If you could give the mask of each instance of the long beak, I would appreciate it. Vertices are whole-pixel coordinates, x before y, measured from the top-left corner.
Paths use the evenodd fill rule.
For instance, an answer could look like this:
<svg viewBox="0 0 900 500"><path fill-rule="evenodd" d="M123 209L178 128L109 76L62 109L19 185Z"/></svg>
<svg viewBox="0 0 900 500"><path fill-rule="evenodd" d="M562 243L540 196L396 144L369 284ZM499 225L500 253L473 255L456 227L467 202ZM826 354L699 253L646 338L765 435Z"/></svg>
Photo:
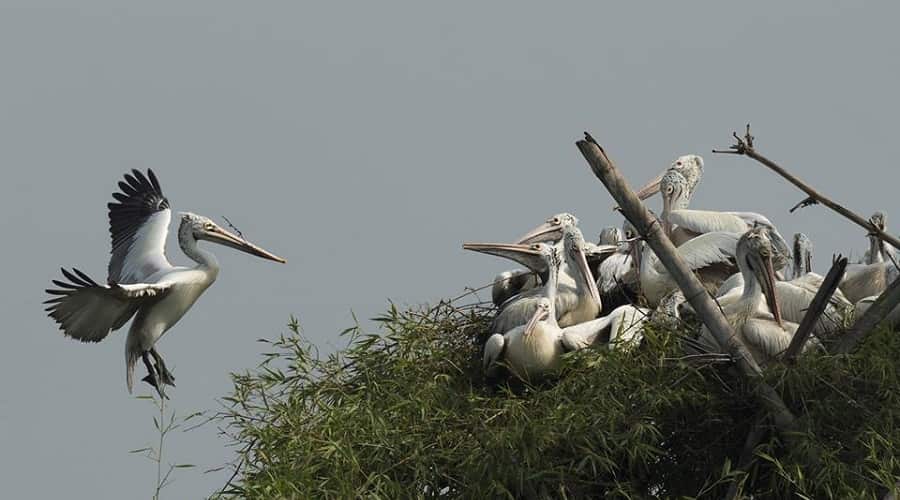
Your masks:
<svg viewBox="0 0 900 500"><path fill-rule="evenodd" d="M601 300L599 292L596 285L596 281L588 265L584 252L579 249L576 258L576 263L586 283L587 283L589 292L591 296L599 306L601 304Z"/></svg>
<svg viewBox="0 0 900 500"><path fill-rule="evenodd" d="M519 239L516 243L523 244L552 241L558 240L562 235L562 226L548 222L545 222L527 233Z"/></svg>
<svg viewBox="0 0 900 500"><path fill-rule="evenodd" d="M539 322L548 318L550 314L545 310L539 307L538 306L532 316L527 323L523 332L523 336L529 336L533 333L535 328Z"/></svg>
<svg viewBox="0 0 900 500"><path fill-rule="evenodd" d="M202 239L228 246L244 252L253 255L269 260L281 263L286 263L285 259L275 255L241 238L216 225L212 230L203 230Z"/></svg>
<svg viewBox="0 0 900 500"><path fill-rule="evenodd" d="M652 196L660 191L660 186L662 178L668 170L666 169L661 172L657 177L650 181L637 191L636 194L641 201L645 200Z"/></svg>
<svg viewBox="0 0 900 500"><path fill-rule="evenodd" d="M590 244L585 252L586 257L593 258L602 257L602 256L611 254L616 252L619 246L615 245L595 244Z"/></svg>
<svg viewBox="0 0 900 500"><path fill-rule="evenodd" d="M806 272L810 272L812 271L811 260L811 254L810 252L806 252L804 258L805 256L805 262L806 266L805 268Z"/></svg>
<svg viewBox="0 0 900 500"><path fill-rule="evenodd" d="M541 273L546 270L547 265L541 252L535 249L530 245L522 244L488 243L463 243L463 249L496 256L512 260L521 264L536 273Z"/></svg>
<svg viewBox="0 0 900 500"><path fill-rule="evenodd" d="M776 322L779 326L783 326L782 318L776 295L775 288L776 279L771 257L765 259L763 273L760 277L765 299L769 308L773 315Z"/></svg>

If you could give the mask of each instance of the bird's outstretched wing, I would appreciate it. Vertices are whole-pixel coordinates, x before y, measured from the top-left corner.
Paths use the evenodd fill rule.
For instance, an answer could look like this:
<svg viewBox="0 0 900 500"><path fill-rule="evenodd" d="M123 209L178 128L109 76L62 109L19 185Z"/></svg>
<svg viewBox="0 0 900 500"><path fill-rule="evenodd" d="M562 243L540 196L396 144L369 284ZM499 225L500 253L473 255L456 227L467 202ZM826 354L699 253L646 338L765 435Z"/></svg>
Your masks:
<svg viewBox="0 0 900 500"><path fill-rule="evenodd" d="M677 248L677 252L691 270L698 270L710 265L732 263L736 253L737 242L741 234L726 232L713 232L703 234L688 241ZM667 272L665 267L659 260L652 263L658 272Z"/></svg>
<svg viewBox="0 0 900 500"><path fill-rule="evenodd" d="M117 184L121 191L111 194L116 201L108 204L109 229L112 247L108 270L108 281L118 283L140 283L155 273L172 267L165 255L165 247L171 215L169 203L162 193L159 183L153 171L148 169L147 176L135 169Z"/></svg>
<svg viewBox="0 0 900 500"><path fill-rule="evenodd" d="M52 280L59 289L47 289L46 293L54 296L45 302L49 316L55 320L66 335L84 342L98 342L107 336L109 332L120 328L133 316L140 306L150 300L155 300L164 295L170 288L170 284L163 283L153 284L123 284L100 285L84 273L73 268L72 273L63 268L62 273L68 281Z"/></svg>

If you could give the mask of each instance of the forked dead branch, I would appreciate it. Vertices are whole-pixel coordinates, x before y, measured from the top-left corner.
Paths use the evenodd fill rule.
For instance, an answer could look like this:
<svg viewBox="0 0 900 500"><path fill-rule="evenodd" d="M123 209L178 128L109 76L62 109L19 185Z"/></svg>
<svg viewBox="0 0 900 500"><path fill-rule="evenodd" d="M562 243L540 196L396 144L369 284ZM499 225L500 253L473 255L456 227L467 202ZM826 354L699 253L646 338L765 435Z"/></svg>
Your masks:
<svg viewBox="0 0 900 500"><path fill-rule="evenodd" d="M664 233L660 225L628 185L624 178L602 148L589 134L585 132L585 139L576 143L594 173L601 181L617 203L625 217L633 224L671 274L698 316L735 361L736 366L744 377L756 383L758 401L771 416L776 427L789 442L797 420L775 390L761 380L761 369L748 350L737 337L719 308L696 277L678 255L675 247Z"/></svg>
<svg viewBox="0 0 900 500"><path fill-rule="evenodd" d="M863 228L869 233L895 248L900 248L900 239L889 234L871 220L863 217L824 195L773 161L758 152L754 143L755 138L752 134L748 122L743 138L733 131L735 143L726 150L713 150L712 153L742 155L753 159L770 169L806 193L808 197L790 210L793 211L800 207L821 203L846 218ZM837 352L844 353L852 351L862 339L887 317L900 303L900 280L893 283L881 294L873 305L854 325L837 346ZM889 252L888 257L897 268L897 262Z"/></svg>

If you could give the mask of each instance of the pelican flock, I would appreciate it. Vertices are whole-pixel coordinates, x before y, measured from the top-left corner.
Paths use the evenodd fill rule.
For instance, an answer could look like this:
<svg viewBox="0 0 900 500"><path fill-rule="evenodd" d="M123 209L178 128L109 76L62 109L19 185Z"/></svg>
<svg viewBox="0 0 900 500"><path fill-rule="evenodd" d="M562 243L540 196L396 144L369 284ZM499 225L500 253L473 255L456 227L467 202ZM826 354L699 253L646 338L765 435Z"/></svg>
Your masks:
<svg viewBox="0 0 900 500"><path fill-rule="evenodd" d="M483 347L483 368L488 375L495 375L501 365L520 378L536 380L553 372L566 352L599 345L611 349L633 349L641 343L647 324L682 325L692 310L667 269L628 221L606 226L596 243L585 241L577 216L567 212L553 215L511 243L464 243L465 250L502 257L523 267L500 272L493 280L492 298L496 311ZM129 393L133 390L135 365L141 359L148 373L143 379L165 398L165 386L174 386L174 376L155 346L162 336L180 320L218 276L219 262L200 242L218 243L277 263L285 260L225 229L208 218L188 212L179 213L178 243L183 253L196 264L189 267L172 265L164 252L173 213L154 172L133 170L120 181L108 208L111 249L106 282L101 284L79 269L61 269L63 279L53 279L46 310L65 335L84 342L97 342L131 322L125 344L126 382ZM793 251L770 218L757 212L689 208L704 175L704 160L698 155L683 155L636 193L644 201L660 193L662 206L658 222L680 256L720 306L728 321L761 365L779 359L823 283L823 277L812 270L812 240L801 232L794 236ZM813 348L841 333L900 275L895 248L885 245L876 234L868 234L864 260L850 266L812 331L814 338L805 345ZM690 345L714 352L721 350L707 330L697 328ZM887 230L887 216L877 211L869 221L881 231ZM891 316L891 322L900 323L900 309Z"/></svg>
<svg viewBox="0 0 900 500"><path fill-rule="evenodd" d="M647 324L691 326L681 318L693 312L667 269L628 221L603 228L596 243L584 241L577 217L567 212L552 216L513 243L465 243L464 249L501 256L523 264L525 269L505 270L494 279L493 297L497 310L484 351L484 369L488 375L496 375L498 364L504 364L513 375L530 380L553 372L563 353L598 345L610 349L632 349L640 343ZM704 160L696 154L681 156L635 193L643 201L660 194L663 207L657 220L684 262L693 270L746 346L761 366L780 359L825 278L812 270L812 239L804 233L795 234L792 249L770 217L753 211L697 209L690 206L704 175ZM876 234L869 234L865 259L849 268L812 330L813 336L803 347L814 350L843 332L899 274L895 249L883 243ZM686 342L686 350L693 352L700 346L709 354L725 351L705 328L695 327L694 338ZM880 211L871 217L872 225L886 231L886 216ZM900 308L888 319L900 324Z"/></svg>
<svg viewBox="0 0 900 500"><path fill-rule="evenodd" d="M125 343L126 381L129 392L133 390L134 369L138 359L142 360L148 373L144 379L165 398L165 385L174 386L174 377L155 347L160 338L181 319L206 289L216 281L220 268L215 256L200 245L200 240L217 243L269 260L282 263L286 261L223 228L208 218L188 212L181 213L178 240L181 251L197 265L190 267L172 265L164 252L172 214L168 199L164 196L155 172L148 169L147 174L134 170L118 183L120 190L112 195L115 201L108 203L109 229L112 247L106 284L100 284L79 269L61 270L65 280L52 280L57 288L45 290L51 297L46 310L65 335L83 342L100 342L112 331L119 329L132 320Z"/></svg>

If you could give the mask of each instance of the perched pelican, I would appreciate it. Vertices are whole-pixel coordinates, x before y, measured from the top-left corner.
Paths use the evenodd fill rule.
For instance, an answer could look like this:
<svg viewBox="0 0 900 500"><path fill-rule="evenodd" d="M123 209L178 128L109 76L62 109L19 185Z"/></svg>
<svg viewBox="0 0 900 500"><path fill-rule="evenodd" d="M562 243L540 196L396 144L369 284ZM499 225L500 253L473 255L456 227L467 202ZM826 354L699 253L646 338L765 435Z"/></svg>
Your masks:
<svg viewBox="0 0 900 500"><path fill-rule="evenodd" d="M540 273L530 270L509 270L500 273L493 279L492 294L492 302L499 307L505 302L514 296L541 286ZM585 251L592 273L596 266L608 253L603 252L600 246L594 245L586 245ZM578 220L574 215L567 213L561 213L548 220L567 221L577 226ZM564 282L568 283L572 280L564 278ZM527 243L520 239L516 243Z"/></svg>
<svg viewBox="0 0 900 500"><path fill-rule="evenodd" d="M589 269L594 277L599 277L599 269L603 262L615 254L608 249L618 246L619 242L622 238L620 234L621 229L614 227L603 228L596 244L591 242L585 241L584 250Z"/></svg>
<svg viewBox="0 0 900 500"><path fill-rule="evenodd" d="M815 294L822 285L824 281L824 277L818 273L812 272L812 255L813 245L810 239L804 233L796 233L794 237L793 264L794 276L790 283L807 290ZM833 294L831 301L832 304L842 309L846 309L851 305L840 289L836 289ZM785 318L794 321L788 317L785 312ZM783 312L786 310L782 307Z"/></svg>
<svg viewBox="0 0 900 500"><path fill-rule="evenodd" d="M636 302L640 293L639 271L640 267L640 244L635 228L626 220L622 229L615 228L618 238L615 242L616 252L601 262L596 273L597 285L604 307L613 308L629 303Z"/></svg>
<svg viewBox="0 0 900 500"><path fill-rule="evenodd" d="M601 298L594 278L589 268L585 253L585 241L581 232L577 227L577 219L569 214L561 214L548 220L521 238L519 243L524 243L559 240L557 246L562 246L563 266L560 273L560 283L575 288L574 301L571 307L560 311L559 324L564 327L595 319L602 309ZM614 252L616 247L610 245L603 250L609 253Z"/></svg>
<svg viewBox="0 0 900 500"><path fill-rule="evenodd" d="M869 248L865 251L863 264L872 264L889 260L896 255L896 249L883 241L875 234L870 234L866 237L869 241ZM870 217L869 222L882 231L886 231L887 225L887 217L883 212L877 211Z"/></svg>
<svg viewBox="0 0 900 500"><path fill-rule="evenodd" d="M676 249L689 268L699 273L701 280L711 293L715 292L724 280L734 272L734 262L737 242L739 238L738 234L727 232L711 232L699 236L688 241ZM640 263L640 286L648 304L655 308L665 296L677 288L676 283L654 252L645 244Z"/></svg>
<svg viewBox="0 0 900 500"><path fill-rule="evenodd" d="M165 246L171 215L170 206L153 171L149 169L146 176L136 169L119 183L121 191L112 194L116 201L108 204L112 249L108 269L107 285L99 284L77 269L61 271L68 281L52 280L58 288L45 291L55 297L47 300L49 316L55 320L66 335L84 342L98 342L134 317L126 341L126 376L128 391L132 392L134 365L140 357L148 370L147 380L164 398L164 385L174 385L174 378L154 346L161 336L174 325L215 280L220 267L213 254L197 245L200 240L215 242L273 261L284 263L283 259L222 228L208 218L190 213L182 213L178 239L182 251L198 264L193 267L171 266L165 254Z"/></svg>
<svg viewBox="0 0 900 500"><path fill-rule="evenodd" d="M501 305L491 327L491 333L504 333L516 326L525 324L531 316L540 297L547 295L547 288L550 287L547 254L555 246L539 242L530 245L519 244L468 243L463 245L464 249L485 253L515 260L540 275L547 277L543 287L527 291L513 297ZM560 325L567 326L595 318L599 310L599 296L577 238L580 233L572 232L562 239L562 249L556 249L564 255L567 262L573 262L567 267L574 275L563 275L563 269L558 270L554 310ZM592 313L592 317L584 318Z"/></svg>
<svg viewBox="0 0 900 500"><path fill-rule="evenodd" d="M679 172L688 182L689 188L693 191L699 183L702 178L703 170L703 159L698 155L689 154L681 156L674 161L668 168L664 170L655 178L638 190L637 195L641 200L645 200L649 198L660 191L662 179L667 172L672 171Z"/></svg>
<svg viewBox="0 0 900 500"><path fill-rule="evenodd" d="M759 225L764 227L773 246L773 261L776 271L786 266L790 260L790 250L787 243L774 226L764 215L751 212L725 212L702 210L692 210L688 208L694 192L694 186L678 171L670 170L663 175L660 184L663 200L662 222L666 233L677 246L700 234L711 232L729 232L743 234L752 227Z"/></svg>
<svg viewBox="0 0 900 500"><path fill-rule="evenodd" d="M734 330L759 364L765 364L779 356L788 346L797 327L796 323L787 322L782 319L777 299L775 271L772 262L773 249L770 241L762 227L757 227L742 235L737 245L737 264L743 276L745 285L739 299L722 305L723 312ZM716 341L707 328L703 327L700 338L701 343L711 347L716 350L720 349ZM808 342L806 347L815 346L815 342Z"/></svg>
<svg viewBox="0 0 900 500"><path fill-rule="evenodd" d="M807 271L811 262L812 243L804 234L798 233L794 238L793 266L794 274L803 273L789 281L775 281L775 295L782 317L787 321L800 324L824 280L821 275ZM838 332L843 326L843 317L851 305L839 290L836 290L814 328L813 332L820 335ZM737 273L724 282L716 294L717 300L721 306L741 300L745 284L743 273ZM764 235L769 236L765 230L761 229Z"/></svg>
<svg viewBox="0 0 900 500"><path fill-rule="evenodd" d="M812 272L812 255L813 245L810 239L804 233L796 233L794 237L793 262L792 269L793 272L792 279L798 279Z"/></svg>
<svg viewBox="0 0 900 500"><path fill-rule="evenodd" d="M557 247L540 243L532 245L532 253L539 253L541 258L546 262L548 269L547 281L527 313L527 321L516 325L508 329L503 333L493 333L487 340L484 347L483 367L487 376L493 376L496 372L496 364L502 358L513 373L520 378L527 380L538 378L557 367L564 350L561 340L561 330L556 319L557 288L561 259ZM491 329L496 332L496 328Z"/></svg>

